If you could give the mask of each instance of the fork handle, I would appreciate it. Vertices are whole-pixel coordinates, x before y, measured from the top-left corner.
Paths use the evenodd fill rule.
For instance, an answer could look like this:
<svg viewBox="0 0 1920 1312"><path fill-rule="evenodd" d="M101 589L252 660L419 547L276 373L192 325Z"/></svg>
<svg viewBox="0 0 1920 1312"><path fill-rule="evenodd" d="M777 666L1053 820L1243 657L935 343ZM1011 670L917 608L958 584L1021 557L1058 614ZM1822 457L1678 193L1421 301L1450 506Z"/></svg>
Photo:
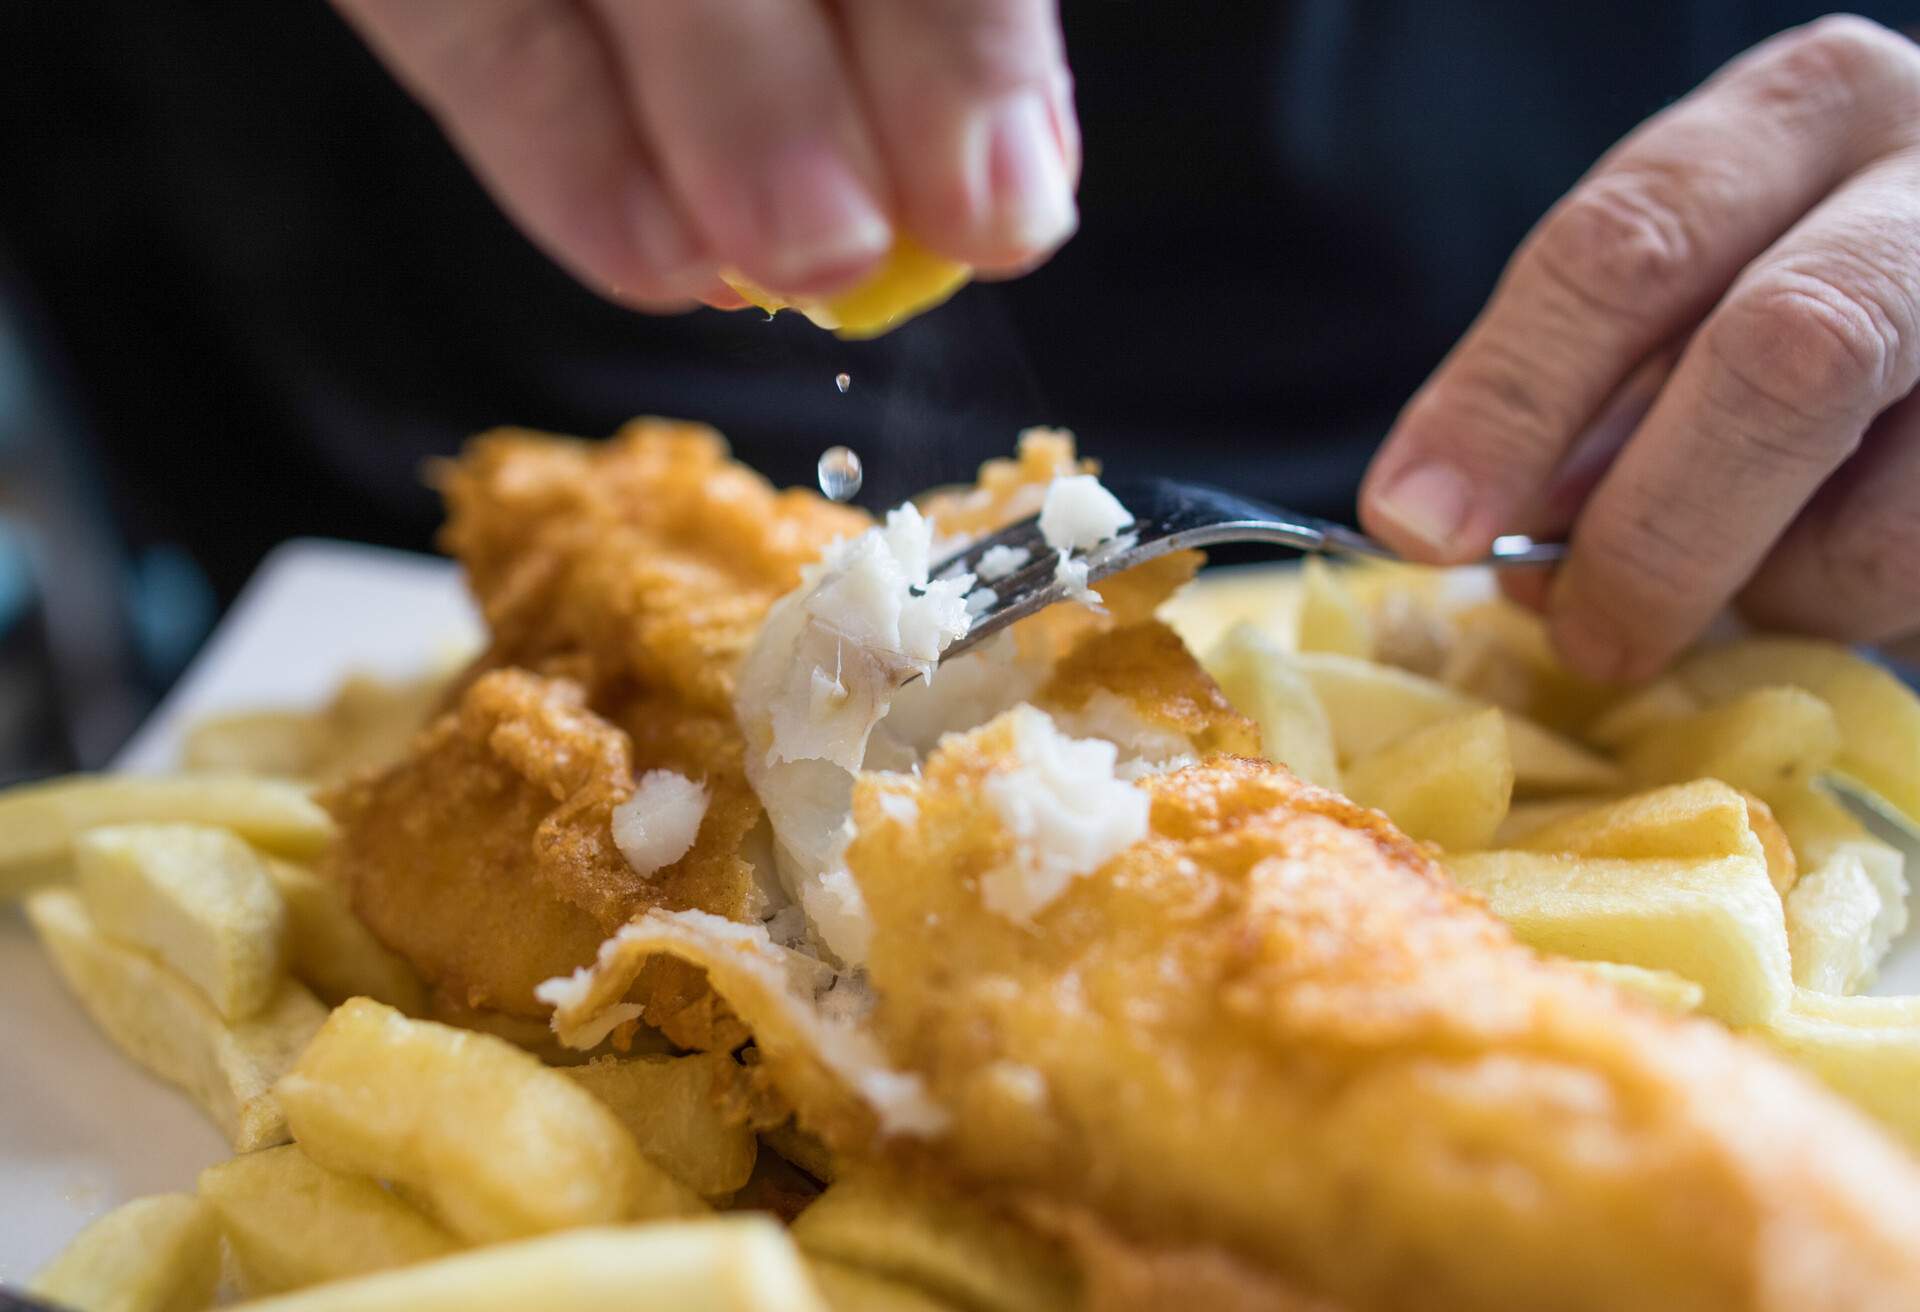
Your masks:
<svg viewBox="0 0 1920 1312"><path fill-rule="evenodd" d="M1563 560L1567 552L1566 543L1538 542L1528 536L1515 534L1496 538L1488 555L1478 563L1494 567L1551 565ZM1325 521L1312 520L1309 526L1320 534L1319 550L1337 554L1395 561L1404 559L1400 555L1370 537L1344 526Z"/></svg>

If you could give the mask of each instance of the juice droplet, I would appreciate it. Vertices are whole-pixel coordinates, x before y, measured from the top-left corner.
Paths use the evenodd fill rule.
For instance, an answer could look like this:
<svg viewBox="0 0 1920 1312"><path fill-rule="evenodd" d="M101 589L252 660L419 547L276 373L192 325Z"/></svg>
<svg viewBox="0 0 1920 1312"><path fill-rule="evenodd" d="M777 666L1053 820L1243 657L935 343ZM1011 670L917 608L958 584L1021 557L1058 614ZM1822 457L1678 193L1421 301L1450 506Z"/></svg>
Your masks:
<svg viewBox="0 0 1920 1312"><path fill-rule="evenodd" d="M850 387L851 379L849 374L845 372L837 373L834 381L839 392L843 394L847 393Z"/></svg>
<svg viewBox="0 0 1920 1312"><path fill-rule="evenodd" d="M820 456L817 466L817 477L820 488L824 495L836 502L847 501L857 494L863 482L863 468L859 456L847 446L833 446Z"/></svg>

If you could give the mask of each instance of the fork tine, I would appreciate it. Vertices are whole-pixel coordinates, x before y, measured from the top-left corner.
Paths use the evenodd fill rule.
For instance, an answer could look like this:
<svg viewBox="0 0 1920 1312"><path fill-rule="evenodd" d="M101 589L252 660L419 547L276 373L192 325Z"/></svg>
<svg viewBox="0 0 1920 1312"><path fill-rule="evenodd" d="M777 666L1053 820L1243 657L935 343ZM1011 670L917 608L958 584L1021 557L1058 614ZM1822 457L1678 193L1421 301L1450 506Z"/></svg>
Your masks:
<svg viewBox="0 0 1920 1312"><path fill-rule="evenodd" d="M977 574L980 560L991 548L1000 547L1027 551L1030 558L1029 564L1043 556L1053 554L1039 531L1037 516L1016 522L987 537L974 540L960 551L946 558L936 566L931 576L937 579L951 578L962 572Z"/></svg>

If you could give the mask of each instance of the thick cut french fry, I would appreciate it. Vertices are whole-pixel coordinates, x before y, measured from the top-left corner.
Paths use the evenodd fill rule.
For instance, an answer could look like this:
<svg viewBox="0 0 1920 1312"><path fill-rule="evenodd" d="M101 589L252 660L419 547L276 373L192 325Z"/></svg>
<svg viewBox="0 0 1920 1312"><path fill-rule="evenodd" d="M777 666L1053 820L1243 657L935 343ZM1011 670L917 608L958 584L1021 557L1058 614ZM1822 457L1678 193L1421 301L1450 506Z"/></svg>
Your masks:
<svg viewBox="0 0 1920 1312"><path fill-rule="evenodd" d="M294 779L311 778L327 737L323 719L317 712L290 710L256 710L209 717L191 725L183 741L179 761L184 768L196 771L220 771Z"/></svg>
<svg viewBox="0 0 1920 1312"><path fill-rule="evenodd" d="M1839 753L1835 768L1886 800L1914 826L1920 827L1920 697L1891 673L1835 644L1808 639L1770 637L1746 639L1703 649L1686 658L1677 669L1678 678L1710 704L1727 701L1757 689L1785 685L1805 690L1827 705L1838 724Z"/></svg>
<svg viewBox="0 0 1920 1312"><path fill-rule="evenodd" d="M1547 823L1513 845L1522 850L1578 856L1635 859L1743 856L1764 858L1764 848L1751 823L1748 803L1739 791L1714 779L1703 779L1635 794Z"/></svg>
<svg viewBox="0 0 1920 1312"><path fill-rule="evenodd" d="M915 1186L892 1174L868 1170L846 1174L795 1220L792 1235L810 1258L829 1260L907 1284L964 1307L1005 1312L1041 1312L1075 1305L1079 1273L1064 1251L1021 1224L973 1201Z"/></svg>
<svg viewBox="0 0 1920 1312"><path fill-rule="evenodd" d="M1749 822L1764 854L1772 884L1783 898L1788 894L1799 877L1800 867L1789 837L1768 803L1752 793L1743 791L1742 795L1747 804Z"/></svg>
<svg viewBox="0 0 1920 1312"><path fill-rule="evenodd" d="M1301 653L1295 663L1313 689L1330 722L1336 751L1343 764L1364 757L1426 725L1482 709L1486 705L1438 682L1395 668L1326 653ZM1620 769L1580 745L1521 716L1505 711L1517 791L1542 793L1614 791L1625 782Z"/></svg>
<svg viewBox="0 0 1920 1312"><path fill-rule="evenodd" d="M1800 866L1806 869L1818 868L1837 850L1855 850L1878 878L1903 877L1904 854L1874 836L1846 805L1828 788L1816 781L1804 785L1781 790L1772 804L1774 815L1784 830Z"/></svg>
<svg viewBox="0 0 1920 1312"><path fill-rule="evenodd" d="M1296 649L1302 652L1315 651L1330 652L1362 659L1371 659L1373 645L1369 618L1366 611L1331 567L1318 557L1308 556L1302 565L1302 591L1297 623Z"/></svg>
<svg viewBox="0 0 1920 1312"><path fill-rule="evenodd" d="M247 1297L256 1297L432 1260L457 1250L454 1238L415 1208L373 1180L331 1171L313 1162L297 1145L289 1144L241 1156L205 1169L198 1178L198 1194L215 1208Z"/></svg>
<svg viewBox="0 0 1920 1312"><path fill-rule="evenodd" d="M213 1210L201 1200L181 1193L133 1199L94 1221L28 1285L28 1292L79 1312L199 1312L212 1304L220 1273L220 1235Z"/></svg>
<svg viewBox="0 0 1920 1312"><path fill-rule="evenodd" d="M744 1185L752 1172L758 1143L745 1119L727 1114L720 1100L739 1067L728 1053L705 1053L678 1057L659 1055L628 1058L602 1057L564 1072L609 1108L629 1130L644 1154L690 1189L708 1199L726 1199Z"/></svg>
<svg viewBox="0 0 1920 1312"><path fill-rule="evenodd" d="M1753 1033L1788 1054L1920 1150L1920 1004L1920 997L1843 997L1802 990L1795 994L1792 1005Z"/></svg>
<svg viewBox="0 0 1920 1312"><path fill-rule="evenodd" d="M246 1312L562 1312L828 1312L792 1239L771 1219L745 1215L685 1222L583 1229L478 1249L435 1261L239 1305Z"/></svg>
<svg viewBox="0 0 1920 1312"><path fill-rule="evenodd" d="M1346 791L1353 800L1385 812L1409 837L1435 843L1450 852L1483 848L1500 826L1511 800L1515 775L1507 741L1506 717L1499 709L1491 708L1422 727L1395 743L1353 762L1345 772Z"/></svg>
<svg viewBox="0 0 1920 1312"><path fill-rule="evenodd" d="M98 931L148 950L200 989L224 1018L237 1021L258 1012L280 988L286 969L287 910L284 900L255 851L230 830L184 824L140 824L97 828L78 835L73 848L80 893Z"/></svg>
<svg viewBox="0 0 1920 1312"><path fill-rule="evenodd" d="M1870 986L1890 946L1907 927L1906 881L1897 861L1890 866L1862 859L1869 851L1864 845L1841 845L1828 852L1820 865L1805 873L1785 899L1785 910L1795 983L1818 993L1850 994Z"/></svg>
<svg viewBox="0 0 1920 1312"><path fill-rule="evenodd" d="M1573 674L1558 660L1543 617L1503 598L1497 597L1458 610L1450 617L1457 635L1439 678L1467 695L1521 714L1559 732L1576 732L1590 720L1612 696L1609 690Z"/></svg>
<svg viewBox="0 0 1920 1312"><path fill-rule="evenodd" d="M1204 665L1233 706L1258 723L1263 750L1267 758L1287 767L1303 779L1337 790L1341 783L1330 723L1311 687L1298 672L1291 656L1273 637L1244 622L1233 628L1212 651Z"/></svg>
<svg viewBox="0 0 1920 1312"><path fill-rule="evenodd" d="M354 996L366 996L417 1017L427 1009L423 986L407 962L378 941L353 912L339 886L308 867L277 858L265 858L266 869L286 905L288 918L287 948L290 970L332 1006Z"/></svg>
<svg viewBox="0 0 1920 1312"><path fill-rule="evenodd" d="M1617 750L1654 728L1705 709L1705 702L1677 678L1669 675L1642 686L1625 695L1598 714L1581 735L1588 741L1605 748Z"/></svg>
<svg viewBox="0 0 1920 1312"><path fill-rule="evenodd" d="M837 1167L831 1151L820 1138L800 1128L792 1119L759 1133L762 1147L771 1151L818 1181L830 1184L837 1176Z"/></svg>
<svg viewBox="0 0 1920 1312"><path fill-rule="evenodd" d="M1579 959L1616 962L1671 971L1702 985L1704 1012L1732 1024L1758 1024L1787 1006L1794 988L1783 912L1760 855L1654 860L1626 860L1511 851L1453 856L1446 861L1458 883L1482 895L1519 938L1537 949Z"/></svg>
<svg viewBox="0 0 1920 1312"><path fill-rule="evenodd" d="M1704 999L1703 986L1670 971L1603 961L1574 961L1569 963L1633 995L1675 1014L1689 1014L1699 1010Z"/></svg>
<svg viewBox="0 0 1920 1312"><path fill-rule="evenodd" d="M241 775L72 776L0 792L0 893L17 892L64 872L76 834L103 825L139 823L194 823L230 829L261 848L301 860L317 855L333 835L333 822L302 788L289 783Z"/></svg>
<svg viewBox="0 0 1920 1312"><path fill-rule="evenodd" d="M1572 795L1513 802L1489 846L1496 848L1516 847L1526 837L1540 831L1550 824L1591 811L1616 799L1603 795Z"/></svg>
<svg viewBox="0 0 1920 1312"><path fill-rule="evenodd" d="M1703 779L1604 801L1587 809L1564 812L1504 840L1505 845L1522 850L1629 859L1759 855L1766 863L1771 884L1783 895L1795 879L1796 863L1785 835L1764 802L1716 780Z"/></svg>
<svg viewBox="0 0 1920 1312"><path fill-rule="evenodd" d="M1644 787L1712 777L1767 799L1811 779L1835 762L1841 746L1840 727L1830 708L1818 698L1802 690L1785 686L1754 689L1726 702L1656 725L1628 743L1622 758L1633 780Z"/></svg>
<svg viewBox="0 0 1920 1312"><path fill-rule="evenodd" d="M168 1082L181 1086L224 1132L236 1152L247 1152L287 1141L287 1126L271 1089L324 1022L327 1010L302 986L287 979L263 1009L243 1021L225 1022L197 988L148 953L107 939L93 925L78 894L68 889L43 889L26 899L26 914L68 986L104 1033L134 1061Z"/></svg>
<svg viewBox="0 0 1920 1312"><path fill-rule="evenodd" d="M338 1007L275 1090L295 1138L313 1160L334 1170L381 1178L409 1186L454 1233L476 1244L631 1218L683 1215L702 1210L698 1199L645 1159L615 1115L561 1071L551 1069L503 1040L405 1016L370 999L356 998Z"/></svg>
<svg viewBox="0 0 1920 1312"><path fill-rule="evenodd" d="M1301 590L1298 572L1253 566L1209 569L1163 604L1156 614L1177 631L1191 651L1211 652L1232 629L1246 624L1288 651L1296 632Z"/></svg>
<svg viewBox="0 0 1920 1312"><path fill-rule="evenodd" d="M959 1305L942 1300L912 1285L890 1279L836 1261L814 1258L808 1264L816 1285L832 1312L960 1312Z"/></svg>

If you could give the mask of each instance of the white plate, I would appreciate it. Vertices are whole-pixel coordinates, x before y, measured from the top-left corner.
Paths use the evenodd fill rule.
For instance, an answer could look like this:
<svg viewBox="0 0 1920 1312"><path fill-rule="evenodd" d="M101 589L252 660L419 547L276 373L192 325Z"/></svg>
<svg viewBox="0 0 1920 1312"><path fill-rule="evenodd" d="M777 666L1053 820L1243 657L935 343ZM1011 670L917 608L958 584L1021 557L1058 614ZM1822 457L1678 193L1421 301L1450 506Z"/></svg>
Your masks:
<svg viewBox="0 0 1920 1312"><path fill-rule="evenodd" d="M93 1217L132 1196L192 1188L199 1169L230 1156L225 1140L186 1098L125 1060L100 1036L54 975L16 907L0 907L0 1283L23 1283ZM476 647L482 631L453 566L444 560L347 543L305 540L288 543L268 556L189 671L116 760L117 767L149 773L172 766L184 725L212 711L315 703L327 697L345 672L358 669L399 679L425 672L449 651Z"/></svg>
<svg viewBox="0 0 1920 1312"><path fill-rule="evenodd" d="M0 1283L22 1283L93 1217L128 1198L158 1191L191 1189L198 1170L230 1155L224 1140L184 1097L127 1062L98 1033L61 986L15 908L0 908ZM184 678L117 759L118 768L151 773L172 767L184 725L209 713L250 707L313 704L328 696L344 673L359 669L399 679L422 673L453 651L477 647L482 631L451 564L442 560L345 543L308 540L288 543L268 557ZM1920 993L1920 930L1895 947L1876 993ZM1920 873L1920 851L1909 847L1909 869Z"/></svg>

